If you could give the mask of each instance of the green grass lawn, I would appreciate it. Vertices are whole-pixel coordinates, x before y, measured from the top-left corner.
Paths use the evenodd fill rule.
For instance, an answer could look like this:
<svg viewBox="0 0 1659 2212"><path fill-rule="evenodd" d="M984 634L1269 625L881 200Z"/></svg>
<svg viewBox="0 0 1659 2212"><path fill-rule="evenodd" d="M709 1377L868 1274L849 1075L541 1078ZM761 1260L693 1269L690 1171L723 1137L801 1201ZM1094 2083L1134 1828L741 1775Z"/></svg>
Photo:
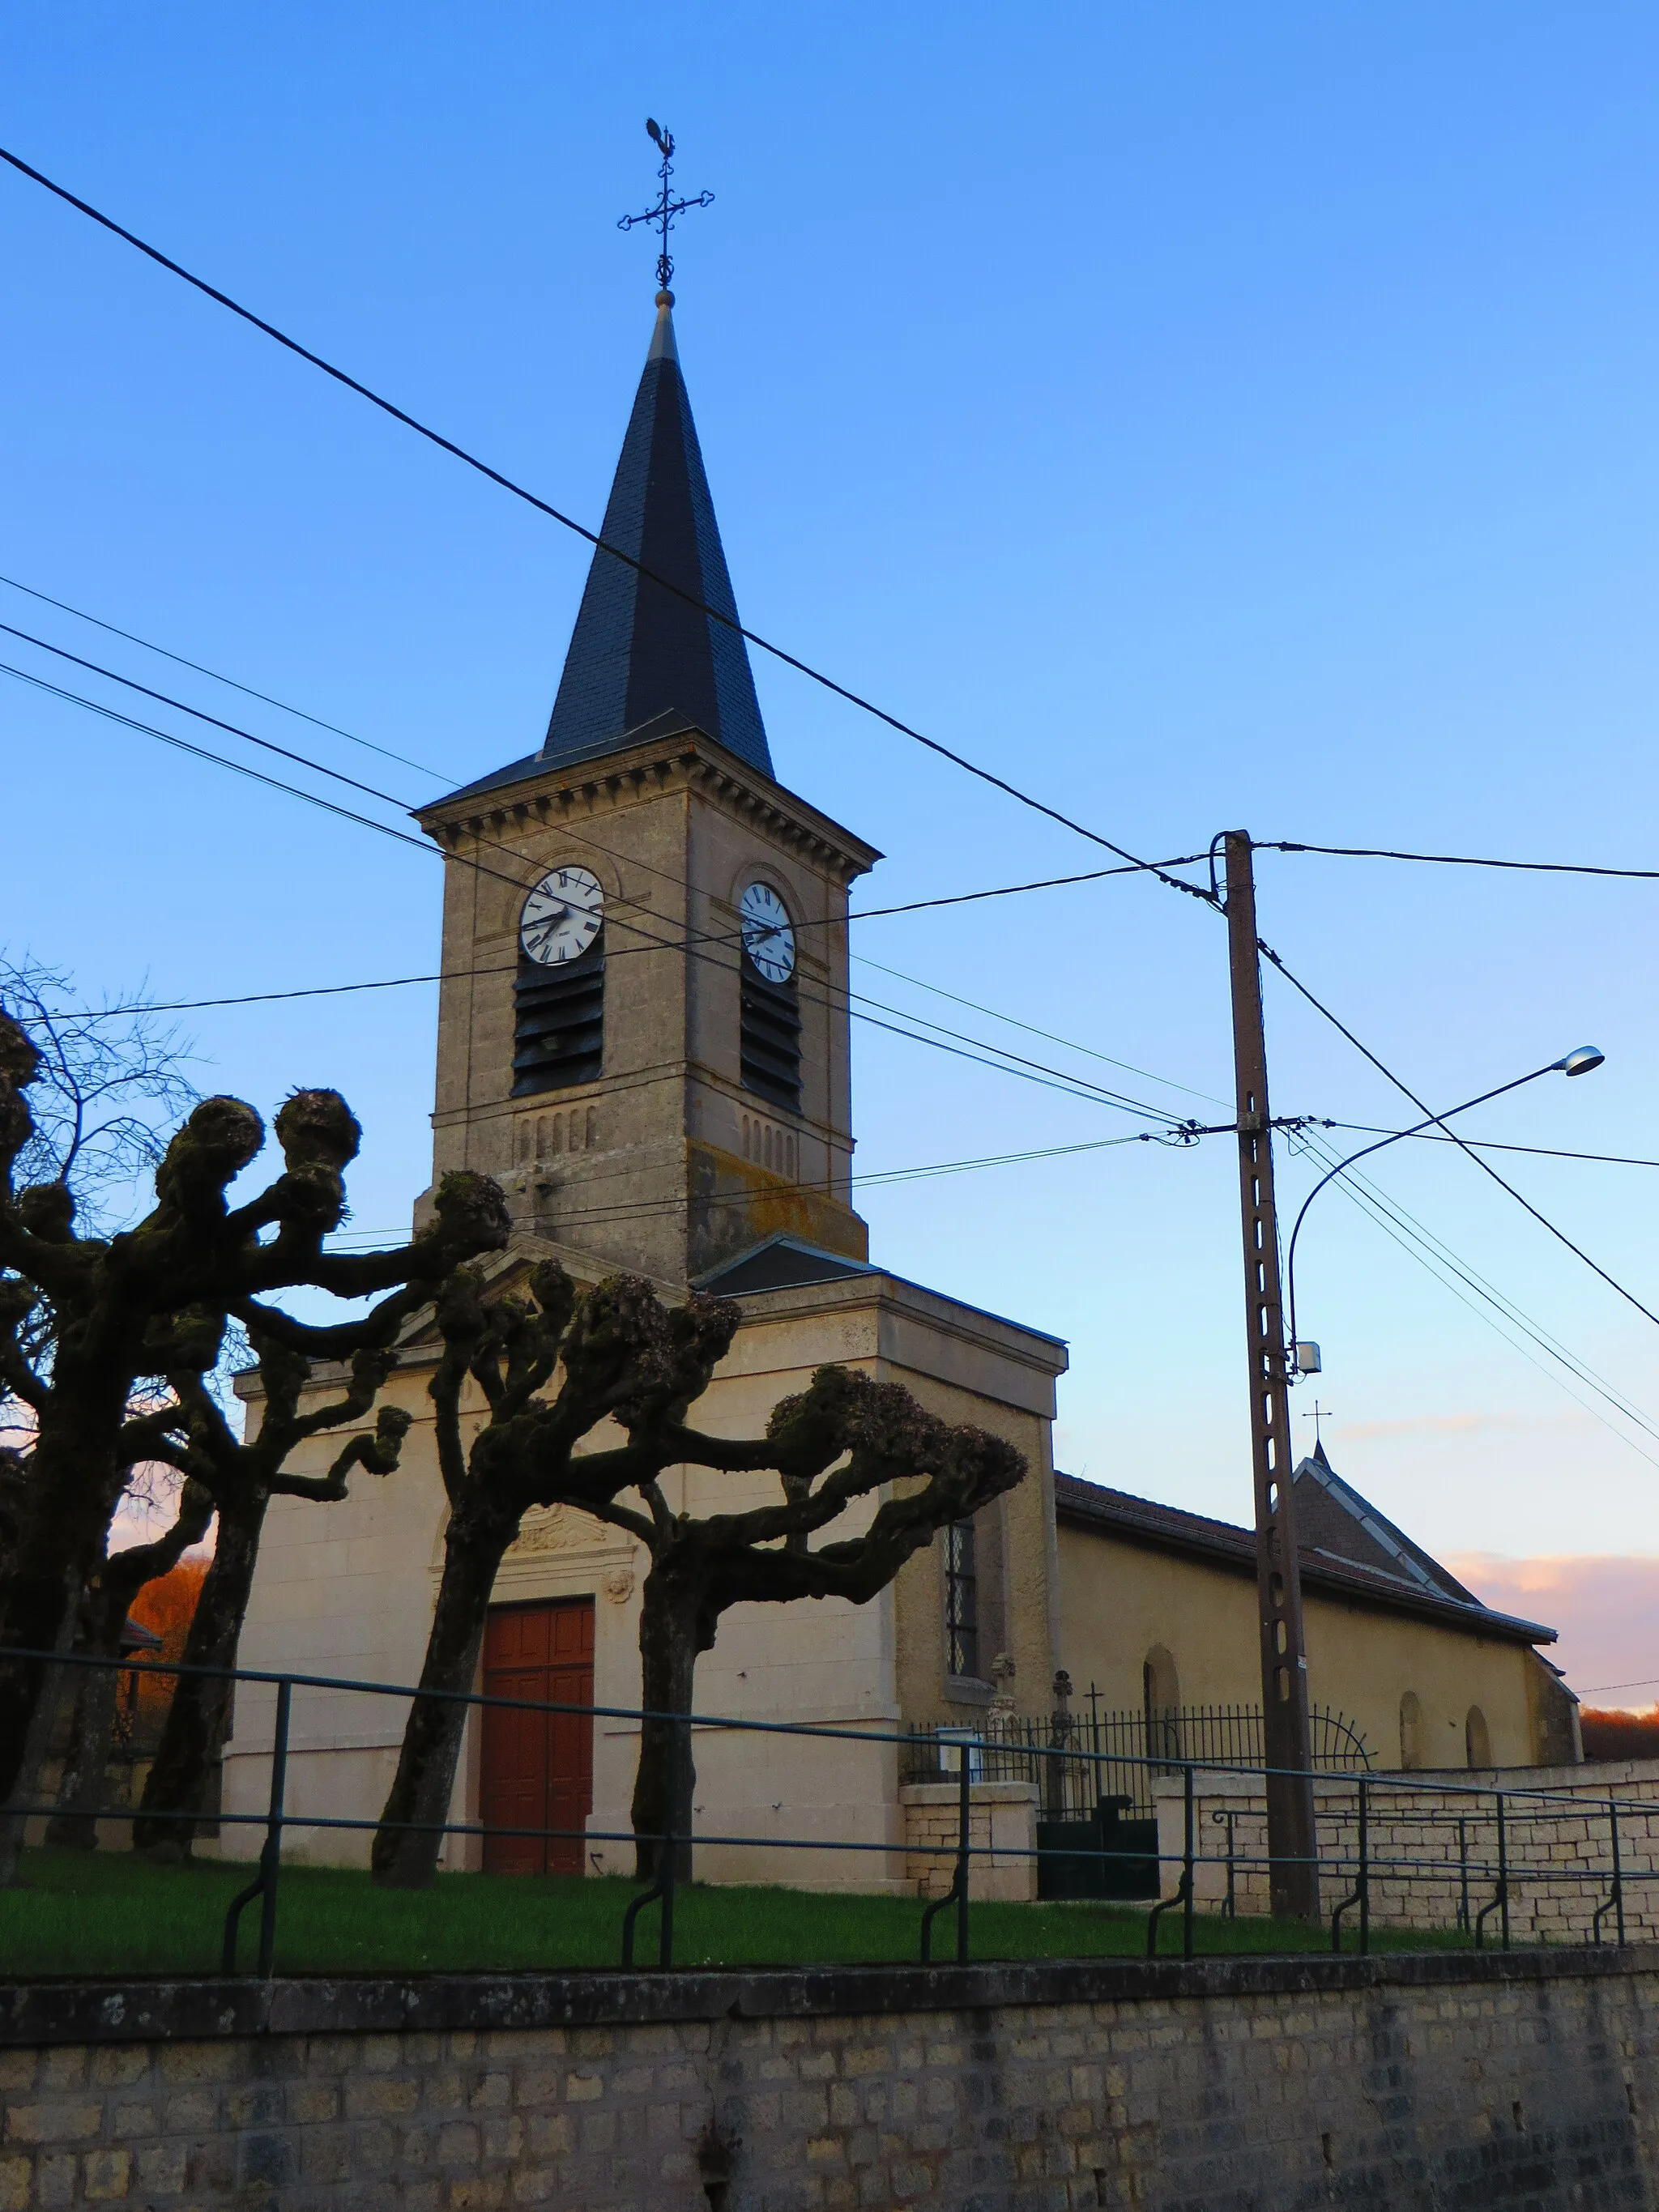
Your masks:
<svg viewBox="0 0 1659 2212"><path fill-rule="evenodd" d="M275 1964L283 1972L542 1969L617 1966L623 1914L635 1889L622 1880L442 1875L428 1893L380 1892L359 1872L294 1868L282 1873ZM0 1978L217 1972L224 1910L252 1869L206 1862L178 1869L156 1869L125 1853L40 1850L25 1855L22 1887L0 1893ZM774 1887L690 1887L677 1899L675 1960L679 1966L915 1961L922 1908L915 1900L874 1895L825 1895ZM970 1908L970 1952L976 1960L1140 1956L1146 1947L1146 1911L1117 1904L981 1904ZM1298 1923L1198 1915L1195 1945L1200 1954L1279 1953L1328 1948L1328 1930ZM1376 1948L1439 1948L1463 1940L1447 1935L1373 1933ZM656 1963L657 1907L640 1916L637 1953L641 1964ZM955 1958L954 1907L934 1919L935 1957ZM242 1917L240 1964L252 1972L257 1934L258 1904ZM1159 1950L1180 1954L1179 1911L1164 1915Z"/></svg>

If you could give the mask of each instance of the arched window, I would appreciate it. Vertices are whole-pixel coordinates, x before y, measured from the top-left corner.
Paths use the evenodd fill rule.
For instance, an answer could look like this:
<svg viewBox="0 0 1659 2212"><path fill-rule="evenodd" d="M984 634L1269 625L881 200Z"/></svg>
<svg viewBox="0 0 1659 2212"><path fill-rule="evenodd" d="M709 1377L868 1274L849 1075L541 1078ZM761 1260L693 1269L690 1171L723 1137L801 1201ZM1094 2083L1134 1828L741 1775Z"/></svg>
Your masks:
<svg viewBox="0 0 1659 2212"><path fill-rule="evenodd" d="M1470 1769L1486 1769L1492 1765L1489 1729L1485 1717L1479 1705L1470 1705L1466 1718L1466 1761Z"/></svg>
<svg viewBox="0 0 1659 2212"><path fill-rule="evenodd" d="M1181 1745L1179 1679L1171 1652L1160 1644L1151 1648L1143 1663L1143 1691L1148 1757L1155 1759L1177 1759L1182 1755Z"/></svg>
<svg viewBox="0 0 1659 2212"><path fill-rule="evenodd" d="M1419 1770L1424 1764L1423 1722L1420 1702L1415 1692L1407 1690L1401 1698L1399 1717L1400 1739L1400 1764L1403 1770Z"/></svg>

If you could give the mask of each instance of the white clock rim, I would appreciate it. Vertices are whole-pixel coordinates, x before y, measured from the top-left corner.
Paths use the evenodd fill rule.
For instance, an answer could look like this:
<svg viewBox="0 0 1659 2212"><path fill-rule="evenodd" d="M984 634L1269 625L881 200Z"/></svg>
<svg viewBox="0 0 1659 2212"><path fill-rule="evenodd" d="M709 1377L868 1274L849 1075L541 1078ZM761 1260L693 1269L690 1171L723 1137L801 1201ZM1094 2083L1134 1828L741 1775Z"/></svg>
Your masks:
<svg viewBox="0 0 1659 2212"><path fill-rule="evenodd" d="M593 902L574 907L574 916L579 923L587 921L594 925L575 953L565 957L583 957L590 949L605 920L605 888L594 872L581 864L574 861L553 866L527 890L520 910L517 935L522 954L542 967L567 963L549 959L544 953L533 951L525 940L526 920L532 902L540 894L555 895L547 891L556 875L580 876L593 887Z"/></svg>
<svg viewBox="0 0 1659 2212"><path fill-rule="evenodd" d="M520 911L520 922L532 898L544 890L558 873L582 876L592 884L598 897L598 907L602 915L605 901L605 889L598 876L583 864L573 862L553 866L526 890ZM592 913L594 908L589 907L583 910Z"/></svg>
<svg viewBox="0 0 1659 2212"><path fill-rule="evenodd" d="M739 894L738 908L744 946L752 963L767 981L778 984L787 980L794 972L798 954L795 927L787 903L775 888L763 878L752 878ZM749 914L745 902L755 890L763 892L775 902L783 917L781 929L775 924L765 925L766 933L783 939L787 950L781 976L769 975L750 939L750 927L763 927L759 916Z"/></svg>

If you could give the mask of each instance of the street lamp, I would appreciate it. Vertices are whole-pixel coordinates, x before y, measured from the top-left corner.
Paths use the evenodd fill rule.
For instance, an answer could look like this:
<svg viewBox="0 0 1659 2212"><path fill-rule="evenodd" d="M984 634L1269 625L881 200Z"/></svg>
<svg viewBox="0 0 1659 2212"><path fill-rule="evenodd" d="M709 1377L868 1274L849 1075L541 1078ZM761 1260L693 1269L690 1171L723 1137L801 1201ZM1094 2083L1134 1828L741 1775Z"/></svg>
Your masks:
<svg viewBox="0 0 1659 2212"><path fill-rule="evenodd" d="M1297 1216L1287 1251L1286 1274L1290 1324L1291 1376L1321 1372L1318 1346L1303 1344L1297 1335L1295 1265L1297 1237L1310 1205L1328 1184L1362 1158L1522 1086L1548 1073L1561 1073L1571 1078L1589 1073L1602 1065L1606 1055L1597 1048L1582 1045L1556 1060L1439 1115L1432 1115L1413 1127L1389 1133L1334 1165L1307 1195ZM1310 1354L1305 1364L1302 1355Z"/></svg>

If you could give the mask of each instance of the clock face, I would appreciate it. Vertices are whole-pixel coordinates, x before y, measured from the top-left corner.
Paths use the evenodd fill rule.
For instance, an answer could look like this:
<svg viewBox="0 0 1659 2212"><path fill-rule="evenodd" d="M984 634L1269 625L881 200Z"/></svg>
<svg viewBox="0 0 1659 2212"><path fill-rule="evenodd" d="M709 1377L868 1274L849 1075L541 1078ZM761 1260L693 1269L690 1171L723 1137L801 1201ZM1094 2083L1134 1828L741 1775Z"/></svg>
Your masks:
<svg viewBox="0 0 1659 2212"><path fill-rule="evenodd" d="M576 959L591 949L603 922L603 890L597 878L586 868L572 865L550 872L531 891L522 910L520 931L521 947L529 957L543 964L557 965Z"/></svg>
<svg viewBox="0 0 1659 2212"><path fill-rule="evenodd" d="M739 902L743 945L755 968L768 981L777 985L788 981L796 963L794 934L786 907L769 884L755 880L744 890Z"/></svg>

